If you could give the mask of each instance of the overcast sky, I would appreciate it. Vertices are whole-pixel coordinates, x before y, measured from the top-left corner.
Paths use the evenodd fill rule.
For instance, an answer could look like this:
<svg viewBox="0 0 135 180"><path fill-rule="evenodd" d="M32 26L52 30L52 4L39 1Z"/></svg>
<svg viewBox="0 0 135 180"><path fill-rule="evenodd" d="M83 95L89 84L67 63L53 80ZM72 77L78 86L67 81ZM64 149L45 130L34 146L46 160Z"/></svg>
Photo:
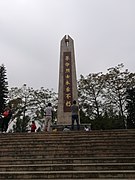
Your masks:
<svg viewBox="0 0 135 180"><path fill-rule="evenodd" d="M77 72L77 78L79 79L81 73L85 76L90 73L105 72L108 68L117 66L120 62L124 64L125 69L129 69L130 72L135 72L135 0L0 0L0 65L3 64L6 66L9 87L20 87L24 84L35 89L42 87L51 89L52 88L57 92L58 87L59 71L60 49L60 42L64 35L70 35L74 41Z"/></svg>

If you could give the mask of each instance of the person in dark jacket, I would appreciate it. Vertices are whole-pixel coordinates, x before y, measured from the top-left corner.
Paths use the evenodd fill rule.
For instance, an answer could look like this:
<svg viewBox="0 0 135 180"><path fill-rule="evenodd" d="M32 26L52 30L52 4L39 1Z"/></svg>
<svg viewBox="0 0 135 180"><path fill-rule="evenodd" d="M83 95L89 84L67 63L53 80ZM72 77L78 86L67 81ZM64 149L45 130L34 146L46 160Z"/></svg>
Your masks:
<svg viewBox="0 0 135 180"><path fill-rule="evenodd" d="M74 130L74 122L76 119L77 127L78 131L80 129L79 120L79 108L76 104L76 102L74 99L73 104L71 107L72 119L72 130Z"/></svg>
<svg viewBox="0 0 135 180"><path fill-rule="evenodd" d="M2 123L2 129L1 127L2 132L7 132L9 121L11 120L12 114L12 110L8 107L6 108L5 109L2 115L3 118Z"/></svg>

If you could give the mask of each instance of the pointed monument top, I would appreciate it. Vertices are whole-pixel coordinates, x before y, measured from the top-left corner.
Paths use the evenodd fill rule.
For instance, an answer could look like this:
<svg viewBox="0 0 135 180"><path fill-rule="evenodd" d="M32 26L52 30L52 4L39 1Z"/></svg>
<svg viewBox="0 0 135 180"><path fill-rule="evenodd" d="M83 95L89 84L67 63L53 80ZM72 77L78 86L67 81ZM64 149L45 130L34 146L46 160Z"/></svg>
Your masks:
<svg viewBox="0 0 135 180"><path fill-rule="evenodd" d="M65 35L61 41L61 42L64 46L63 42L64 43L67 45L65 46L69 46L69 44L73 43L73 39L68 35Z"/></svg>

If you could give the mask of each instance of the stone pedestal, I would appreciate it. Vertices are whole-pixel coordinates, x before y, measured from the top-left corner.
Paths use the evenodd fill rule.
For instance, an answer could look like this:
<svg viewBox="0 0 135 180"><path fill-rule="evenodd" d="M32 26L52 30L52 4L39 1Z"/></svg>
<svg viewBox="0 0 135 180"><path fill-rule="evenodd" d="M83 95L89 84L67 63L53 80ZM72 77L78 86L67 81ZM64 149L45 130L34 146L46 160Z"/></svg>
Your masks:
<svg viewBox="0 0 135 180"><path fill-rule="evenodd" d="M64 125L71 124L71 107L73 100L76 100L77 104L78 104L77 82L76 73L75 59L74 46L74 42L72 38L70 36L66 35L61 41L60 50L60 59L59 76L59 80L58 99L58 105L57 120L58 118L57 124L60 125Z"/></svg>

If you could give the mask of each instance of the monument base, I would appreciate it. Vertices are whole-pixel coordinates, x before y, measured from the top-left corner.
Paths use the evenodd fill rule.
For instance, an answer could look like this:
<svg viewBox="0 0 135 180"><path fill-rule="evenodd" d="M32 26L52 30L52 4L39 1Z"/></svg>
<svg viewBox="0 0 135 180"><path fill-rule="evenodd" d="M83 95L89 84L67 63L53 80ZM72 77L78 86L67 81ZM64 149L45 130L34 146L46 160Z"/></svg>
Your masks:
<svg viewBox="0 0 135 180"><path fill-rule="evenodd" d="M57 125L53 124L55 125L51 125L52 132L53 130L56 131L54 130L59 131L63 131L66 126L67 128L68 126L69 130L74 131L78 131L76 123L74 126L74 130L71 129L71 125L67 124L68 125L63 124L65 125L59 125L55 124ZM84 128L86 124L80 124L80 130L84 130ZM88 125L87 124L87 126L88 126Z"/></svg>

